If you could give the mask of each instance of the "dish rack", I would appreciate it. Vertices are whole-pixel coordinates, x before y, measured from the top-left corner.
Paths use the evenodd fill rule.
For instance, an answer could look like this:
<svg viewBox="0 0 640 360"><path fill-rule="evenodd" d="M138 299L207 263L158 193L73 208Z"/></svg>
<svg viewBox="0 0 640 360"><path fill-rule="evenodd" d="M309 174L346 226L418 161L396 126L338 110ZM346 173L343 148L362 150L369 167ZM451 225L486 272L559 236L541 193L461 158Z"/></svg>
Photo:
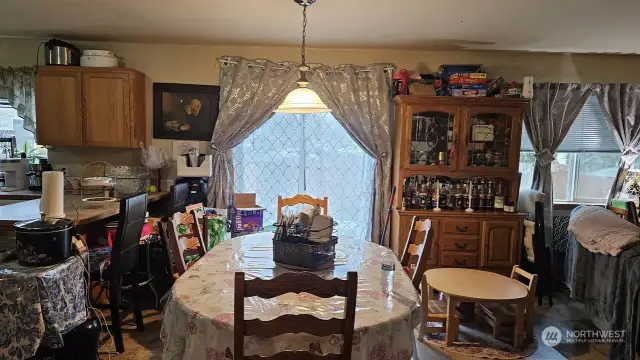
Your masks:
<svg viewBox="0 0 640 360"><path fill-rule="evenodd" d="M81 174L80 193L83 205L90 207L103 206L109 206L117 201L114 194L115 183L109 173L111 171L112 165L106 162L99 161L95 161L87 164L82 167ZM86 173L91 170L94 171L90 174Z"/></svg>
<svg viewBox="0 0 640 360"><path fill-rule="evenodd" d="M122 197L139 193L144 191L149 178L149 174L147 168L140 166L112 166L109 174L114 180L115 197Z"/></svg>
<svg viewBox="0 0 640 360"><path fill-rule="evenodd" d="M273 243L273 261L286 267L290 267L301 270L320 270L333 267L335 258L335 247L339 238L332 235L329 241L325 242L316 242L309 239L309 236L313 231L308 228L305 228L302 223L288 224L284 222L275 225L277 228L274 234ZM336 224L334 221L334 229Z"/></svg>

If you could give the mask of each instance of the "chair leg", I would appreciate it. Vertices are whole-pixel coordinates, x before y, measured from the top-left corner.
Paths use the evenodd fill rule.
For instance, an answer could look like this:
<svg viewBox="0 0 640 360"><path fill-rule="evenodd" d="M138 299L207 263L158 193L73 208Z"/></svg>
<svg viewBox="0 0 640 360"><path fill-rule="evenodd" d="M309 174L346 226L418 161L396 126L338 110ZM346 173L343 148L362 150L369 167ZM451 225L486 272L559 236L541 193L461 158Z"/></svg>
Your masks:
<svg viewBox="0 0 640 360"><path fill-rule="evenodd" d="M120 316L121 294L121 281L120 277L115 277L118 278L114 281L110 281L109 288L110 295L111 319L112 326L110 330L113 336L114 342L115 342L116 352L120 353L124 353L124 344L122 334L121 321Z"/></svg>
<svg viewBox="0 0 640 360"><path fill-rule="evenodd" d="M131 293L132 297L133 312L137 330L140 331L144 331L144 325L140 305L140 296L138 286L138 277L137 270L132 271Z"/></svg>
<svg viewBox="0 0 640 360"><path fill-rule="evenodd" d="M492 333L494 338L497 340L500 332L500 328L499 323L496 318L493 324L493 333Z"/></svg>

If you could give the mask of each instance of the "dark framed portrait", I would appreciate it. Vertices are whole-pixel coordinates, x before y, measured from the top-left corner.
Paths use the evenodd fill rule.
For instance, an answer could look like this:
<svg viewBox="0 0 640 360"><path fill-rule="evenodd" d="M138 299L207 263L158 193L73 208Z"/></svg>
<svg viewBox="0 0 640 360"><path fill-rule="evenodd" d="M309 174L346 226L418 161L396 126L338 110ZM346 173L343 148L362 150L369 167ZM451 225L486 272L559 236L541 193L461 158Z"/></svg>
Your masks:
<svg viewBox="0 0 640 360"><path fill-rule="evenodd" d="M153 83L153 137L160 139L193 140L210 141L217 120L220 86L165 83Z"/></svg>

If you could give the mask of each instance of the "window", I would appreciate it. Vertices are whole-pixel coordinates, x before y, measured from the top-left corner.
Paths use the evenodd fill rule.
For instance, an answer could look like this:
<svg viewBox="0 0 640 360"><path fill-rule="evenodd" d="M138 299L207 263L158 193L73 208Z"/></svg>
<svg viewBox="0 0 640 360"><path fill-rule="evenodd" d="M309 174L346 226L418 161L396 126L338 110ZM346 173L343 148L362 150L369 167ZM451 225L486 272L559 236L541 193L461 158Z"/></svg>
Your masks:
<svg viewBox="0 0 640 360"><path fill-rule="evenodd" d="M603 204L606 200L618 170L618 164L620 157L620 150L608 125L596 96L591 96L587 101L558 150L551 165L553 180L554 201L593 204ZM532 182L535 159L534 152L527 133L523 129L522 144L522 151L520 155L520 172L522 173L521 188L529 188Z"/></svg>
<svg viewBox="0 0 640 360"><path fill-rule="evenodd" d="M266 208L264 218L265 225L275 223L277 216L277 196L290 197L296 194L307 194L313 197L329 197L329 214L338 223L336 234L361 239L370 239L372 208L372 194L375 165L375 160L361 149L331 114L276 114L234 149L235 192L256 193L258 204Z"/></svg>
<svg viewBox="0 0 640 360"><path fill-rule="evenodd" d="M0 98L0 138L9 139L15 136L16 140L16 149L18 153L23 152L26 148L28 156L47 157L46 149L42 147L37 147L33 133L24 129L24 123L23 119L19 117L16 110L9 104L8 100ZM13 157L15 155L11 153L10 144L5 142L0 142L0 158Z"/></svg>

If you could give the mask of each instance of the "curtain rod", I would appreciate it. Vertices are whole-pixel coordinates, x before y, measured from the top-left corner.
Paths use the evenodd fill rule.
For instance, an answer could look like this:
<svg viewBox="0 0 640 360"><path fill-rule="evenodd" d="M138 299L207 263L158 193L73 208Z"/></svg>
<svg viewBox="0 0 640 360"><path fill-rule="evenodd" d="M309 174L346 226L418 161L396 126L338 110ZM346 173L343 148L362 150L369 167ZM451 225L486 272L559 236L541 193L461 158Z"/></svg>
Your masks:
<svg viewBox="0 0 640 360"><path fill-rule="evenodd" d="M219 59L220 64L227 64L236 65L239 63L231 60ZM265 66L264 65L256 64L249 63L248 66L250 67L265 68ZM396 68L392 67L385 67L384 69L385 71L389 70L393 70ZM359 72L369 72L372 70L363 69L361 70L356 70ZM280 70L285 70L289 69L285 67L281 67L279 68L275 68L273 69ZM335 70L335 72L340 72L340 70Z"/></svg>

